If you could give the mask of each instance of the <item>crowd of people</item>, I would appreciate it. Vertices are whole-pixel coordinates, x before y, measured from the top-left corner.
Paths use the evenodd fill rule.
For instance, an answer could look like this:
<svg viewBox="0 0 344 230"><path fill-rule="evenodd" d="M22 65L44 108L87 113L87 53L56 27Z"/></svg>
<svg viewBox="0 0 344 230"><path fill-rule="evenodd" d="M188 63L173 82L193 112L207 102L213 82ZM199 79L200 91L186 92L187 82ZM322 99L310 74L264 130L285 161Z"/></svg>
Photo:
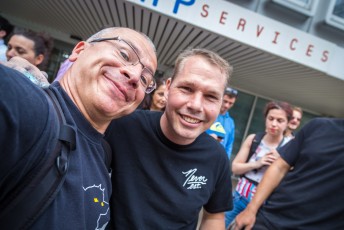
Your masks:
<svg viewBox="0 0 344 230"><path fill-rule="evenodd" d="M1 53L0 78L0 179L0 226L6 229L185 229L219 230L230 229L344 229L344 183L338 177L344 170L344 119L317 118L300 127L303 114L302 109L280 101L269 101L263 111L265 127L261 132L249 134L243 142L238 153L232 153L235 136L235 123L230 113L238 99L238 91L229 85L233 69L230 63L213 51L199 48L191 48L181 51L177 56L173 70L163 77L155 77L158 64L155 46L148 36L129 28L113 27L100 30L85 41L78 42L58 73L57 79L47 87L46 75L40 70L45 70L53 44L51 37L45 33L15 28L4 18L0 17L0 49ZM35 175L47 173L49 168L40 166L55 160L49 158L56 147L56 141L61 135L59 128L61 117L57 112L56 103L61 109L65 122L74 134L73 146L66 158L66 177L49 204L22 220L13 218L16 207L29 198L21 194L21 190L33 190L35 186L46 186L35 180ZM45 85L57 98L53 104L44 90L36 85ZM232 189L232 174L240 177L236 187ZM61 157L67 149L60 147Z"/></svg>

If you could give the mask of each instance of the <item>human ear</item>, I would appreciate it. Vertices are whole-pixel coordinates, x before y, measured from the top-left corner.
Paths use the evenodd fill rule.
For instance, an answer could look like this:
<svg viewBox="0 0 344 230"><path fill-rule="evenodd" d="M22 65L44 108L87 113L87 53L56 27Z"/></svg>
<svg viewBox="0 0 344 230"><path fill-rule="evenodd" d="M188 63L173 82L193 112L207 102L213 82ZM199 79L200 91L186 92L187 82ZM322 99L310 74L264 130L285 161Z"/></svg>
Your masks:
<svg viewBox="0 0 344 230"><path fill-rule="evenodd" d="M88 43L84 41L80 41L82 42L78 42L74 48L70 56L69 55L69 60L72 62L74 62L78 57L80 53L84 50L85 50L85 48L89 46L89 43Z"/></svg>
<svg viewBox="0 0 344 230"><path fill-rule="evenodd" d="M164 92L164 96L166 99L167 101L168 96L168 92L169 92L172 80L173 79L169 78L166 80L166 87Z"/></svg>
<svg viewBox="0 0 344 230"><path fill-rule="evenodd" d="M44 55L42 54L40 54L36 56L34 61L34 65L37 66L42 63L44 59Z"/></svg>

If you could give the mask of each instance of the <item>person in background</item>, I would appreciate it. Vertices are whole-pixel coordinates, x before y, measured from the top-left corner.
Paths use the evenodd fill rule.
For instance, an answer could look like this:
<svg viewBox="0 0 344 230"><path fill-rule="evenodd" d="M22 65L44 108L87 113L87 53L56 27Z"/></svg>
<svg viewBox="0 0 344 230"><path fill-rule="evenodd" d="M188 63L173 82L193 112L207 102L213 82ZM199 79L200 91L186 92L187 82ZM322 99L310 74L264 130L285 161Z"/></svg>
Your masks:
<svg viewBox="0 0 344 230"><path fill-rule="evenodd" d="M7 49L6 40L10 35L13 29L14 28L12 24L10 24L8 20L1 16L0 17L0 62L4 62L7 61L6 53Z"/></svg>
<svg viewBox="0 0 344 230"><path fill-rule="evenodd" d="M6 54L7 60L11 59L12 57L19 56L27 60L32 64L36 66L41 70L45 70L47 66L48 60L53 47L53 40L47 33L39 32L35 32L28 29L16 28L10 38L8 44Z"/></svg>
<svg viewBox="0 0 344 230"><path fill-rule="evenodd" d="M289 140L293 139L295 136L295 132L299 127L300 126L303 113L302 109L299 107L295 107L294 105L293 110L293 115L290 121L289 120L288 126L285 133L285 138L287 138Z"/></svg>
<svg viewBox="0 0 344 230"><path fill-rule="evenodd" d="M152 91L152 93L146 95L142 103L141 109L145 110L158 111L164 111L166 103L166 98L164 94L164 93L166 89L166 82L165 78L156 78L156 82L157 86L155 90Z"/></svg>
<svg viewBox="0 0 344 230"><path fill-rule="evenodd" d="M238 214L243 211L254 195L256 191L256 187L259 183L269 165L271 165L279 156L278 150L287 143L284 138L284 133L292 116L292 108L287 102L268 102L265 107L264 113L265 121L265 134L263 138L252 155L252 156L249 155L252 143L257 134L251 134L246 138L232 163L232 172L236 175L241 175L233 195L233 202L234 206L233 210L226 212L226 228L230 225Z"/></svg>
<svg viewBox="0 0 344 230"><path fill-rule="evenodd" d="M112 162L112 176L113 194L111 200L113 228L118 229L177 229L192 230L196 229L201 208L204 208L200 229L205 230L224 230L224 211L232 209L230 165L223 146L205 132L214 122L221 108L223 93L231 75L232 69L228 62L212 51L201 49L192 49L181 52L176 59L174 73L166 82L167 103L163 114L146 110L137 110L133 113L120 119L113 120L106 133L105 137L114 152Z"/></svg>
<svg viewBox="0 0 344 230"><path fill-rule="evenodd" d="M86 41L82 41L76 44L69 59L73 64L65 73L61 79L51 84L49 88L57 96L57 102L61 107L67 123L75 132L75 149L71 150L68 162L68 172L59 192L50 205L41 213L34 213L38 218L33 222L29 220L31 225L25 227L35 229L106 229L110 220L109 202L112 191L111 181L106 163L106 152L102 144L105 131L112 120L126 115L134 111L144 98L145 93L150 93L155 87L155 82L153 77L157 67L157 61L155 47L151 41L146 35L127 28L108 28L93 35ZM6 221L1 212L9 207L16 206L11 201L20 191L27 181L27 175L33 175L40 172L41 167L37 167L42 159L48 158L55 147L60 123L54 106L47 97L46 93L17 71L0 65L0 164L0 178L1 202L0 220ZM22 229L6 225L0 221L1 229Z"/></svg>
<svg viewBox="0 0 344 230"><path fill-rule="evenodd" d="M61 63L63 64L61 64L55 79L53 80L55 81L59 81L63 76L66 71L72 66L73 62L71 62L68 58Z"/></svg>
<svg viewBox="0 0 344 230"><path fill-rule="evenodd" d="M258 187L255 195L244 211L238 215L235 221L235 230L243 229L248 230L253 228L258 230L273 229L303 229L307 230L322 229L344 229L344 181L341 177L344 173L344 119L340 118L315 118L310 121L298 131L294 139L279 151L281 157L274 162L268 169Z"/></svg>
<svg viewBox="0 0 344 230"><path fill-rule="evenodd" d="M238 95L238 91L232 88L228 87L225 88L223 99L221 109L220 108L220 113L215 122L220 122L224 128L226 134L223 140L221 143L224 147L226 151L229 160L231 157L231 155L234 141L235 137L235 124L233 119L230 115L229 111L234 105L236 101Z"/></svg>

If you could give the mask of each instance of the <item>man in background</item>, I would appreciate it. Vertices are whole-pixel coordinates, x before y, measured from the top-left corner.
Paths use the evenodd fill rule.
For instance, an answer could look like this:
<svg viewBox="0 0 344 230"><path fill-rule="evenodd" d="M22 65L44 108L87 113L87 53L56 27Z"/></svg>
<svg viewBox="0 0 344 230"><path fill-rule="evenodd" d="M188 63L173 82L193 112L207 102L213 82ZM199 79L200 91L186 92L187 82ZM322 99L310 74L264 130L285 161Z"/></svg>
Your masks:
<svg viewBox="0 0 344 230"><path fill-rule="evenodd" d="M224 128L225 130L225 136L223 140L221 143L224 147L226 151L228 158L230 159L232 151L234 141L235 137L235 124L233 119L228 111L229 110L233 107L236 101L238 93L238 91L232 88L228 87L224 90L224 94L222 104L220 111L220 113L215 122L220 122Z"/></svg>

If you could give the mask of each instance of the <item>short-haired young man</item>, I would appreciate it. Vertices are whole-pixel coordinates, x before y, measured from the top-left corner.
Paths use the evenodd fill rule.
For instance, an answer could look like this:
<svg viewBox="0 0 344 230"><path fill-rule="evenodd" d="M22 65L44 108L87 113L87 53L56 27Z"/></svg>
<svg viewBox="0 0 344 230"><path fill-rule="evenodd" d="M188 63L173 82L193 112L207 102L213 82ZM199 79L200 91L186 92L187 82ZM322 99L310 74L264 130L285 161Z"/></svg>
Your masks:
<svg viewBox="0 0 344 230"><path fill-rule="evenodd" d="M167 88L165 92L167 99L166 107L164 112L155 112L143 110L137 111L130 115L113 121L109 127L106 137L114 152L112 179L113 191L111 204L112 218L115 229L196 229L199 213L203 206L204 212L200 229L207 229L211 230L224 229L224 211L232 209L230 165L226 154L222 146L205 132L215 120L221 108L223 93L232 69L230 65L218 55L210 51L201 49L183 51L177 58L173 77L166 81Z"/></svg>
<svg viewBox="0 0 344 230"><path fill-rule="evenodd" d="M234 105L236 101L238 95L238 91L237 90L230 87L226 87L224 94L219 116L217 117L216 122L220 122L224 128L226 133L224 138L221 142L225 149L228 157L230 160L235 137L235 124L234 120L230 115L229 111Z"/></svg>

